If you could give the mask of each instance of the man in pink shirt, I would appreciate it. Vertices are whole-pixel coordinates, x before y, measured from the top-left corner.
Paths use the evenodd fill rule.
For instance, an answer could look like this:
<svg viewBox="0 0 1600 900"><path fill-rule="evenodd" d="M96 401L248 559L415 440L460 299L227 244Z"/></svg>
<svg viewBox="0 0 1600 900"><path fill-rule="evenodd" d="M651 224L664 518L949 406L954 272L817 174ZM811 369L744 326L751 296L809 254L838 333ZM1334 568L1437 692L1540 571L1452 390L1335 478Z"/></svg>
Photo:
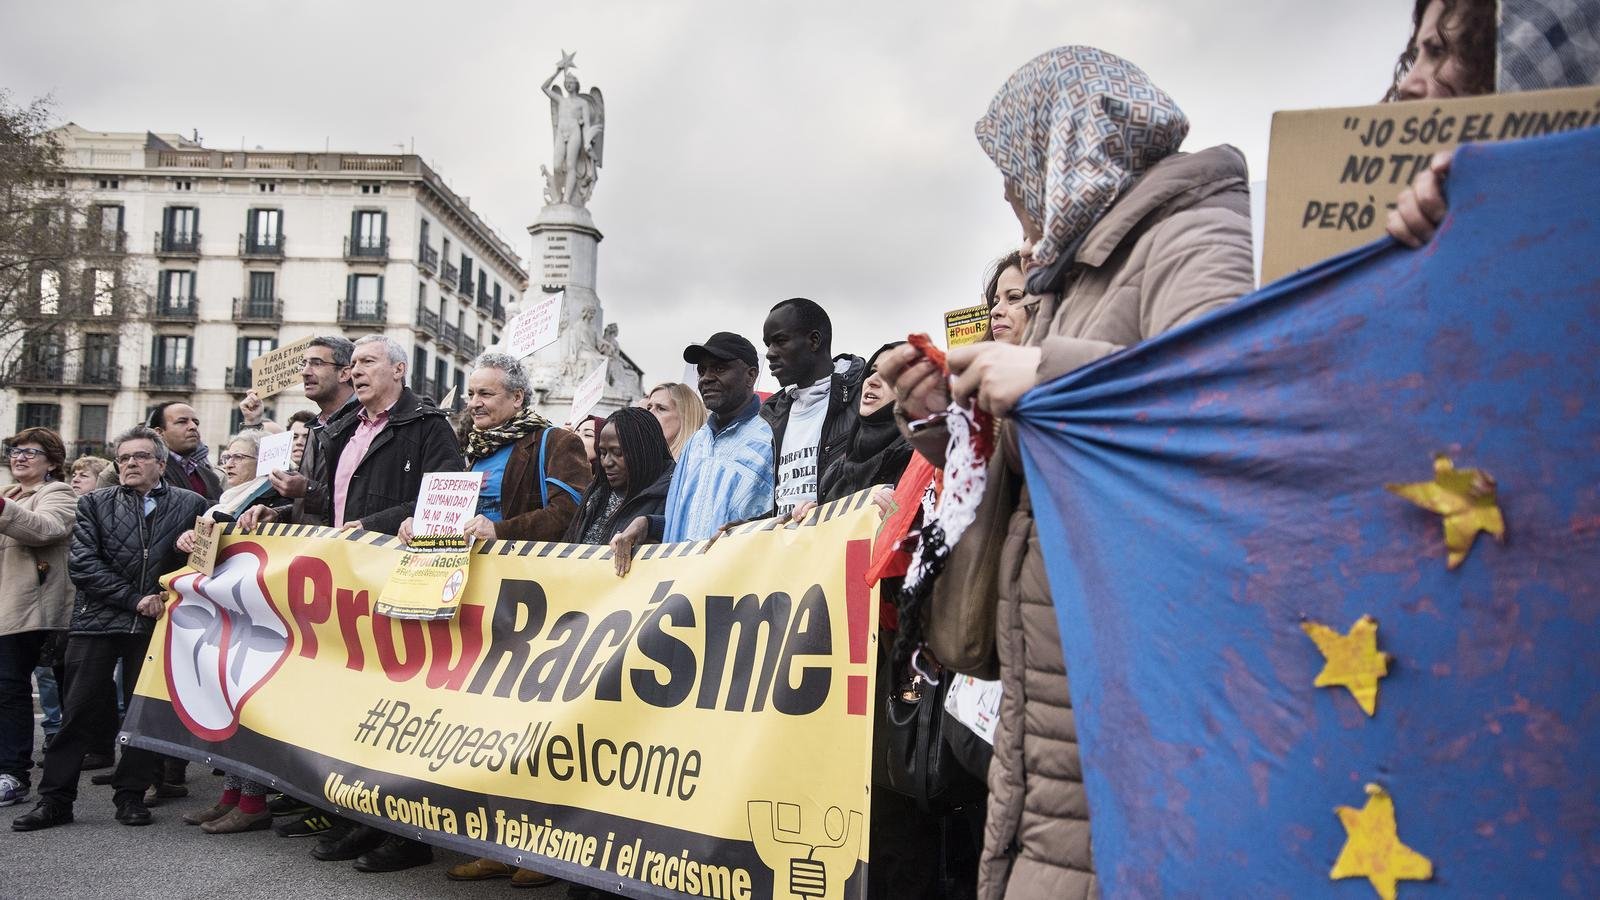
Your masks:
<svg viewBox="0 0 1600 900"><path fill-rule="evenodd" d="M355 415L345 415L330 422L325 432L326 472L331 473L330 489L321 493L327 509L316 510L337 527L395 534L403 520L412 514L425 472L461 472L466 467L448 415L404 386L408 354L395 340L372 334L355 342L349 379L360 407ZM432 849L424 844L366 826L342 822L327 833L312 855L322 860L355 860L355 869L366 872L391 872L432 862Z"/></svg>

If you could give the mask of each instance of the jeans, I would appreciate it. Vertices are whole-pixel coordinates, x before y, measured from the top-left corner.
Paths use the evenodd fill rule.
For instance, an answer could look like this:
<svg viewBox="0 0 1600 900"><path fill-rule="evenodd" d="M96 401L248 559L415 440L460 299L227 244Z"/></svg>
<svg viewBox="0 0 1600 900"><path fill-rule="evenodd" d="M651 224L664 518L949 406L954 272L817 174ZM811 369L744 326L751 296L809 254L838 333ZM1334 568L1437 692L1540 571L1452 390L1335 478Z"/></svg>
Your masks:
<svg viewBox="0 0 1600 900"><path fill-rule="evenodd" d="M60 693L53 669L43 666L34 668L34 676L38 691L40 707L43 713L43 719L40 724L42 729L47 736L53 734L60 728L62 711L60 704Z"/></svg>
<svg viewBox="0 0 1600 900"><path fill-rule="evenodd" d="M0 774L13 775L23 787L29 786L32 763L34 722L33 716L32 673L39 656L39 650L49 633L44 631L27 631L0 636Z"/></svg>
<svg viewBox="0 0 1600 900"><path fill-rule="evenodd" d="M123 665L125 694L136 684L150 638L139 634L73 635L68 644L65 660L67 682L62 725L45 756L45 766L38 793L56 805L70 807L76 798L84 753L99 749L95 744L118 719L114 693L110 688L118 661ZM141 798L159 776L160 756L150 751L125 745L113 777L116 803ZM131 698L123 696L124 704Z"/></svg>

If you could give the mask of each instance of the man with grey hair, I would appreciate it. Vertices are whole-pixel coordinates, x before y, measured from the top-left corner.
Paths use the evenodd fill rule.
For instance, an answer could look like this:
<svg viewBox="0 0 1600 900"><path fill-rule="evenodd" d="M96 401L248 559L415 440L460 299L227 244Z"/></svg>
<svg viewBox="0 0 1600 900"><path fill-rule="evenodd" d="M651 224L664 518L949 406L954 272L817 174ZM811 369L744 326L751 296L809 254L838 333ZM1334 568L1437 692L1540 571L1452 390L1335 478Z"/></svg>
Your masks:
<svg viewBox="0 0 1600 900"><path fill-rule="evenodd" d="M208 506L205 497L164 481L166 467L177 463L156 431L140 425L117 438L115 460L121 483L80 497L67 572L77 590L65 660L67 677L63 724L46 753L39 801L34 810L12 821L14 831L30 831L71 823L83 756L103 731L105 723L117 719L112 675L119 660L122 664L124 700L129 700L147 652L154 621L166 611L159 576L184 565L184 555L176 549L176 540ZM125 746L114 775L116 820L125 825L147 825L152 820L143 797L160 772L160 757L151 751Z"/></svg>
<svg viewBox="0 0 1600 900"><path fill-rule="evenodd" d="M317 336L303 352L301 374L305 397L318 405L319 411L311 423L301 460L295 472L275 471L267 474L276 493L289 502L274 507L256 506L240 517L241 527L254 528L257 524L271 521L319 525L330 524L317 511L327 506L329 477L326 467L327 456L325 438L328 428L355 413L358 406L351 384L350 366L355 344L340 336ZM261 403L252 393L239 405L248 425L260 421Z"/></svg>
<svg viewBox="0 0 1600 900"><path fill-rule="evenodd" d="M321 448L327 454L322 468L329 476L323 507L314 511L335 527L397 533L402 522L411 515L425 472L462 472L463 460L450 418L429 399L420 398L405 385L408 353L393 339L371 334L354 342L349 378L358 405L353 415L347 415L327 426ZM326 833L311 854L322 860L356 860L355 869L366 872L397 871L432 861L432 850L427 845L343 821Z"/></svg>

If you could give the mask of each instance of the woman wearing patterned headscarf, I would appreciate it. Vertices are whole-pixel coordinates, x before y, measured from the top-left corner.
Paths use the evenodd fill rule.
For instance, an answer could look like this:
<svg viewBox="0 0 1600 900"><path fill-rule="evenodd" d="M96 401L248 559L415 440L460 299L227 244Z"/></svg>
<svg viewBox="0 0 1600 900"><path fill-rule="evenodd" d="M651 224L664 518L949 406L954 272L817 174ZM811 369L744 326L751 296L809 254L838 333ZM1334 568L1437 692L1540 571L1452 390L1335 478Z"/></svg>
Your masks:
<svg viewBox="0 0 1600 900"><path fill-rule="evenodd" d="M1007 80L976 127L978 142L1003 175L1004 192L1025 233L1022 254L1028 293L1040 297L1021 346L985 341L949 353L950 383L920 351L901 347L878 364L895 386L902 420L925 420L948 409L951 400L1003 418L1027 389L1188 321L1250 292L1253 281L1246 166L1240 152L1225 145L1190 154L1177 152L1189 126L1177 104L1133 64L1095 48L1070 46L1052 50L1027 63ZM986 553L998 552L996 652L1004 692L989 779L991 792L979 886L980 898L1076 898L1096 895L1089 821L1059 633L1014 437L1003 426L998 451L975 480L984 486L977 521L949 557L955 568L967 541L987 542ZM948 431L937 424L907 434L923 454L944 466ZM946 493L961 474L951 465L946 468Z"/></svg>

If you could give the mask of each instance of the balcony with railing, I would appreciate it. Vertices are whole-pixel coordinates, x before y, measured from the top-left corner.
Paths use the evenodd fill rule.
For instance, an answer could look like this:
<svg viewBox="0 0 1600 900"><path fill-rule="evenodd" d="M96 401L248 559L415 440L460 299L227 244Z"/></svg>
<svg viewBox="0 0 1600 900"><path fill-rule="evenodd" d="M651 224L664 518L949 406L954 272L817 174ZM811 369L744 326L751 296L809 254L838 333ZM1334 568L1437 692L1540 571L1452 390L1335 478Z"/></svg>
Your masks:
<svg viewBox="0 0 1600 900"><path fill-rule="evenodd" d="M458 267L446 261L442 263L439 275L440 282L442 287L450 291L456 291L459 280L459 272Z"/></svg>
<svg viewBox="0 0 1600 900"><path fill-rule="evenodd" d="M387 263L389 256L389 241L388 237L359 236L355 237L347 236L344 241L344 257L349 262L368 262Z"/></svg>
<svg viewBox="0 0 1600 900"><path fill-rule="evenodd" d="M284 255L285 236L279 234L269 235L247 234L239 234L239 256L243 258L268 261L281 260Z"/></svg>
<svg viewBox="0 0 1600 900"><path fill-rule="evenodd" d="M433 379L422 377L415 377L412 382L412 391L422 397L427 397L436 400L440 399L437 394L437 384Z"/></svg>
<svg viewBox="0 0 1600 900"><path fill-rule="evenodd" d="M492 313L493 304L493 300L492 296L487 290L480 286L477 293L477 305L480 310L485 313Z"/></svg>
<svg viewBox="0 0 1600 900"><path fill-rule="evenodd" d="M477 340L473 337L469 337L463 334L461 341L460 354L469 359L477 358L479 348Z"/></svg>
<svg viewBox="0 0 1600 900"><path fill-rule="evenodd" d="M470 272L463 272L459 279L458 290L463 299L470 302L474 296L474 286Z"/></svg>
<svg viewBox="0 0 1600 900"><path fill-rule="evenodd" d="M493 321L497 324L503 326L506 322L506 313L503 303L497 300L494 304L492 312Z"/></svg>
<svg viewBox="0 0 1600 900"><path fill-rule="evenodd" d="M65 364L60 358L51 360L31 359L21 359L13 366L9 379L12 385L19 388L46 388L59 389L65 382Z"/></svg>
<svg viewBox="0 0 1600 900"><path fill-rule="evenodd" d="M156 233L154 254L161 257L199 257L201 237L200 232L175 232L163 231Z"/></svg>
<svg viewBox="0 0 1600 900"><path fill-rule="evenodd" d="M438 335L440 322L438 313L419 303L417 310L417 330L430 338Z"/></svg>
<svg viewBox="0 0 1600 900"><path fill-rule="evenodd" d="M423 242L419 247L418 263L420 268L430 272L437 272L439 260L439 252Z"/></svg>
<svg viewBox="0 0 1600 900"><path fill-rule="evenodd" d="M245 324L281 324L283 320L283 307L281 299L266 297L243 297L233 299L233 318L236 323Z"/></svg>
<svg viewBox="0 0 1600 900"><path fill-rule="evenodd" d="M66 380L68 386L84 390L116 392L121 388L121 366L97 360L81 362L69 368Z"/></svg>
<svg viewBox="0 0 1600 900"><path fill-rule="evenodd" d="M338 308L338 324L344 326L364 326L383 325L387 323L386 305L384 301L358 301L341 297Z"/></svg>
<svg viewBox="0 0 1600 900"><path fill-rule="evenodd" d="M151 366L141 366L140 384L142 389L151 392L192 392L195 387L195 367Z"/></svg>
<svg viewBox="0 0 1600 900"><path fill-rule="evenodd" d="M193 297L159 297L150 309L150 319L157 322L180 323L193 323L197 321L198 300Z"/></svg>
<svg viewBox="0 0 1600 900"><path fill-rule="evenodd" d="M459 344L461 337L461 332L455 325L447 323L442 323L439 335L439 341L441 349L453 351Z"/></svg>
<svg viewBox="0 0 1600 900"><path fill-rule="evenodd" d="M225 368L224 388L237 393L247 392L252 386L252 370L248 367L230 367Z"/></svg>

